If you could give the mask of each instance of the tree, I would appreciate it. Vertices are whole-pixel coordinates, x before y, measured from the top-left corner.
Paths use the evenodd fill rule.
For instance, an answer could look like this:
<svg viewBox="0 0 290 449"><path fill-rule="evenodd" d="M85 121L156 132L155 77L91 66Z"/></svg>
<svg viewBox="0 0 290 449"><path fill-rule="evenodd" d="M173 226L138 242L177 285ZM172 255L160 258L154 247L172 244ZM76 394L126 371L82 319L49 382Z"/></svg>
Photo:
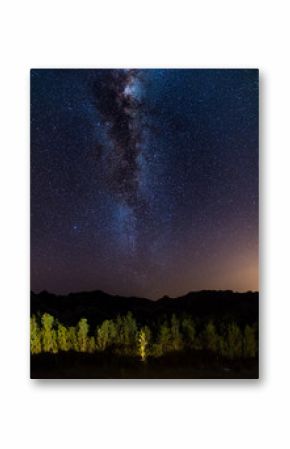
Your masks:
<svg viewBox="0 0 290 449"><path fill-rule="evenodd" d="M161 352L160 356L161 355L171 350L171 334L170 329L167 322L166 321L161 325L160 330L158 342L160 346Z"/></svg>
<svg viewBox="0 0 290 449"><path fill-rule="evenodd" d="M123 319L123 330L124 344L128 346L130 345L135 346L137 332L138 330L136 322L131 312L128 312L126 316Z"/></svg>
<svg viewBox="0 0 290 449"><path fill-rule="evenodd" d="M190 346L193 346L196 334L195 327L193 320L189 317L184 317L181 323L181 328L185 338L184 339L186 344Z"/></svg>
<svg viewBox="0 0 290 449"><path fill-rule="evenodd" d="M216 329L214 324L210 321L206 326L204 333L204 337L205 345L206 349L212 352L217 352L218 346L218 342L219 338L216 332Z"/></svg>
<svg viewBox="0 0 290 449"><path fill-rule="evenodd" d="M76 327L72 326L68 328L68 342L69 348L70 350L79 351L79 346L78 342L77 331Z"/></svg>
<svg viewBox="0 0 290 449"><path fill-rule="evenodd" d="M57 336L58 348L62 351L68 351L70 348L68 332L68 330L65 326L60 323L58 325L57 332Z"/></svg>
<svg viewBox="0 0 290 449"><path fill-rule="evenodd" d="M104 351L107 347L109 342L110 330L110 324L108 320L105 320L101 325L101 326L97 328L96 336L97 344L97 348L102 351Z"/></svg>
<svg viewBox="0 0 290 449"><path fill-rule="evenodd" d="M33 315L30 320L30 343L31 353L33 354L37 354L41 352L41 331L39 327L35 316Z"/></svg>
<svg viewBox="0 0 290 449"><path fill-rule="evenodd" d="M119 315L118 315L116 320L115 321L116 336L115 339L116 344L120 345L124 343L123 326L123 318Z"/></svg>
<svg viewBox="0 0 290 449"><path fill-rule="evenodd" d="M237 325L236 323L232 323L228 326L227 341L228 353L228 357L232 359L241 357L243 348L243 342L242 335L240 329Z"/></svg>
<svg viewBox="0 0 290 449"><path fill-rule="evenodd" d="M114 322L113 320L106 320L97 328L96 333L96 344L98 349L103 351L104 350L109 346L110 346L118 341L118 337L117 339L118 334L117 327Z"/></svg>
<svg viewBox="0 0 290 449"><path fill-rule="evenodd" d="M58 352L58 348L57 333L55 329L52 329L52 351L53 353L57 353Z"/></svg>
<svg viewBox="0 0 290 449"><path fill-rule="evenodd" d="M171 318L171 341L173 350L180 350L182 347L182 335L180 332L180 326L179 321L174 313Z"/></svg>
<svg viewBox="0 0 290 449"><path fill-rule="evenodd" d="M142 328L138 334L138 347L139 353L143 362L145 362L147 357L148 336L148 329Z"/></svg>
<svg viewBox="0 0 290 449"><path fill-rule="evenodd" d="M228 353L228 352L227 338L224 337L224 335L219 335L218 340L218 353L223 357L227 357Z"/></svg>
<svg viewBox="0 0 290 449"><path fill-rule="evenodd" d="M54 317L47 313L44 313L41 318L42 328L41 332L42 340L42 345L44 352L57 352L56 337L55 332L53 332L53 329Z"/></svg>
<svg viewBox="0 0 290 449"><path fill-rule="evenodd" d="M88 342L88 347L87 349L89 353L91 353L95 352L96 348L95 340L94 336L90 336L92 337L89 337Z"/></svg>
<svg viewBox="0 0 290 449"><path fill-rule="evenodd" d="M116 323L117 337L116 335L115 341L118 345L122 347L121 350L124 354L136 354L137 348L137 336L138 330L136 322L131 312L128 312L126 316L118 317Z"/></svg>
<svg viewBox="0 0 290 449"><path fill-rule="evenodd" d="M87 322L87 319L83 318L79 321L77 328L78 327L77 333L77 337L79 349L80 352L86 352L88 343L88 336L89 326Z"/></svg>
<svg viewBox="0 0 290 449"><path fill-rule="evenodd" d="M244 357L249 358L253 358L256 356L257 350L257 343L255 334L255 330L254 328L249 326L250 325L246 325L244 333Z"/></svg>
<svg viewBox="0 0 290 449"><path fill-rule="evenodd" d="M109 320L108 328L109 340L108 345L111 345L115 343L116 342L117 332L117 328L113 320Z"/></svg>

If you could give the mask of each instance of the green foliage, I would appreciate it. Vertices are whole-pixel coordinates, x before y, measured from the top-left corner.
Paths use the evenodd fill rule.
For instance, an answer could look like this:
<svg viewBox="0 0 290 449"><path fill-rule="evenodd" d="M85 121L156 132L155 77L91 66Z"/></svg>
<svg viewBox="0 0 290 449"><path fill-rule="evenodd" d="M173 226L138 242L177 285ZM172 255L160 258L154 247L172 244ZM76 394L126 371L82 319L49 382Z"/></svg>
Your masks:
<svg viewBox="0 0 290 449"><path fill-rule="evenodd" d="M243 341L242 334L239 327L238 327L236 323L232 323L228 326L227 341L227 356L231 359L238 358L242 356L243 346Z"/></svg>
<svg viewBox="0 0 290 449"><path fill-rule="evenodd" d="M111 345L115 343L116 342L117 334L117 328L115 322L113 320L109 320L108 327L109 325L109 331L108 329L109 337L109 345Z"/></svg>
<svg viewBox="0 0 290 449"><path fill-rule="evenodd" d="M119 314L118 316L115 323L116 331L116 337L115 341L117 345L119 345L123 344L124 337L123 334L123 319Z"/></svg>
<svg viewBox="0 0 290 449"><path fill-rule="evenodd" d="M67 328L63 325L59 323L58 325L57 332L57 337L58 349L61 351L68 351L70 348L69 337L68 333L69 333Z"/></svg>
<svg viewBox="0 0 290 449"><path fill-rule="evenodd" d="M150 328L148 326L144 326L143 328L145 333L146 339L148 343L148 347L150 344L151 338L152 336Z"/></svg>
<svg viewBox="0 0 290 449"><path fill-rule="evenodd" d="M183 343L182 339L182 335L180 331L180 325L179 321L175 315L174 313L171 318L171 340L172 350L178 351L178 350L182 349Z"/></svg>
<svg viewBox="0 0 290 449"><path fill-rule="evenodd" d="M53 353L57 353L58 351L58 346L57 335L57 331L54 329L52 329L52 351Z"/></svg>
<svg viewBox="0 0 290 449"><path fill-rule="evenodd" d="M244 333L244 357L247 358L253 358L256 356L257 352L257 343L255 334L255 330L254 328L249 326L250 325L246 325Z"/></svg>
<svg viewBox="0 0 290 449"><path fill-rule="evenodd" d="M185 344L192 347L194 344L196 332L195 327L195 325L193 321L190 317L184 317L181 323L181 329L184 336L184 338Z"/></svg>
<svg viewBox="0 0 290 449"><path fill-rule="evenodd" d="M69 349L75 351L79 351L79 346L78 342L77 331L76 327L71 326L71 327L68 328L68 341Z"/></svg>
<svg viewBox="0 0 290 449"><path fill-rule="evenodd" d="M57 347L55 331L53 329L54 317L47 313L44 313L41 318L42 328L41 333L42 347L45 353L46 352L57 352Z"/></svg>
<svg viewBox="0 0 290 449"><path fill-rule="evenodd" d="M91 353L95 352L96 348L95 338L92 336L90 337L89 337L88 341L88 345L87 350L90 354Z"/></svg>
<svg viewBox="0 0 290 449"><path fill-rule="evenodd" d="M115 323L111 322L111 326L109 327L111 335L111 340L115 345L119 353L123 353L128 355L131 354L131 355L136 354L137 350L137 341L138 329L136 321L130 311L126 316L118 316Z"/></svg>
<svg viewBox="0 0 290 449"><path fill-rule="evenodd" d="M145 329L146 328L142 328L138 334L138 345L139 353L143 362L145 362L148 354L147 353L147 348L149 340L148 339L149 334L150 336L150 332L149 328Z"/></svg>
<svg viewBox="0 0 290 449"><path fill-rule="evenodd" d="M136 338L137 334L138 331L136 322L131 312L130 312L124 317L123 322L123 330L124 344L127 345L135 345Z"/></svg>
<svg viewBox="0 0 290 449"><path fill-rule="evenodd" d="M205 328L204 335L204 340L205 348L210 351L213 352L217 352L218 347L219 339L218 335L216 331L215 325L210 321L206 326Z"/></svg>
<svg viewBox="0 0 290 449"><path fill-rule="evenodd" d="M107 320L105 320L101 325L101 326L97 328L96 337L97 344L97 348L101 351L104 351L107 347L109 345L110 339L110 322Z"/></svg>
<svg viewBox="0 0 290 449"><path fill-rule="evenodd" d="M39 327L35 316L32 316L30 320L30 343L31 353L33 354L37 354L41 352L41 331Z"/></svg>
<svg viewBox="0 0 290 449"><path fill-rule="evenodd" d="M219 354L223 357L227 357L228 355L228 347L226 338L222 335L219 335L218 340L218 354Z"/></svg>
<svg viewBox="0 0 290 449"><path fill-rule="evenodd" d="M152 356L156 357L160 357L164 354L163 353L162 347L160 343L153 343L152 346L151 352Z"/></svg>
<svg viewBox="0 0 290 449"><path fill-rule="evenodd" d="M81 352L85 352L87 351L88 341L88 336L89 326L87 322L87 319L83 318L79 321L77 328L77 336L79 351Z"/></svg>
<svg viewBox="0 0 290 449"><path fill-rule="evenodd" d="M159 346L160 344L159 351L160 355L161 355L167 352L171 351L171 332L167 322L163 322L165 323L161 324L158 342Z"/></svg>
<svg viewBox="0 0 290 449"><path fill-rule="evenodd" d="M86 352L105 351L109 348L114 352L122 355L139 355L142 361L146 360L148 356L160 357L169 352L183 350L208 351L214 353L224 358L235 359L256 357L258 350L255 326L246 325L243 333L236 323L227 324L226 322L219 323L219 333L213 321L199 324L197 333L195 323L191 317L185 316L180 319L173 314L168 321L164 321L154 326L151 330L147 325L139 328L131 312L124 316L119 316L114 320L105 320L97 327L95 336L89 335L89 325L86 319L82 318L77 325L68 327L56 321L52 315L45 313L41 316L40 323L33 314L30 321L31 330L30 339L31 354L37 354L44 352L56 353L60 351L71 351Z"/></svg>

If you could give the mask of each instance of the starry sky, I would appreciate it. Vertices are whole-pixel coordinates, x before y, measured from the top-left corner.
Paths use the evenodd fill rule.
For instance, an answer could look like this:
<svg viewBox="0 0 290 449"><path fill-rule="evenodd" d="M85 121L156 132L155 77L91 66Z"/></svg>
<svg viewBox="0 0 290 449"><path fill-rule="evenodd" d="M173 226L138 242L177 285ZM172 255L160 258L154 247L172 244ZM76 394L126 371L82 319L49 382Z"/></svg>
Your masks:
<svg viewBox="0 0 290 449"><path fill-rule="evenodd" d="M119 69L115 70L33 69L31 73L31 288L35 291L47 290L58 294L78 291L101 290L114 294L145 297L155 299L166 295L175 297L194 290L209 289L258 290L258 70L229 70Z"/></svg>

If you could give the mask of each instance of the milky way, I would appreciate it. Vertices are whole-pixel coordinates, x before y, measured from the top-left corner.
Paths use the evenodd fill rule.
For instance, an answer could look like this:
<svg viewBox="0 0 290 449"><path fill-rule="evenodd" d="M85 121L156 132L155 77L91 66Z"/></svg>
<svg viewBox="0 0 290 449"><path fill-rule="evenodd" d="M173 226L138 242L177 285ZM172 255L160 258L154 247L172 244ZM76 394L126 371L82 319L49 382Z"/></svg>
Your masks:
<svg viewBox="0 0 290 449"><path fill-rule="evenodd" d="M209 289L231 289L240 291L258 288L258 72L254 70L161 70L122 69L114 70L34 70L31 75L31 289L61 292L101 289L110 293L158 298L164 295L177 296L190 290Z"/></svg>
<svg viewBox="0 0 290 449"><path fill-rule="evenodd" d="M142 102L142 78L139 70L105 70L97 72L94 96L96 107L101 116L106 138L104 143L98 142L97 151L102 153L102 158L105 182L108 189L112 194L119 206L119 220L122 227L121 232L127 241L129 251L134 251L136 246L136 226L139 215L143 213L146 206L140 187L140 173L142 169L142 147L144 143L143 132L145 126L144 109ZM101 88L102 96L98 95Z"/></svg>
<svg viewBox="0 0 290 449"><path fill-rule="evenodd" d="M107 129L107 134L110 139L110 144L103 145L103 150L106 156L107 162L107 170L106 174L109 187L121 201L131 207L135 207L138 194L138 157L141 140L141 130L138 121L138 115L140 107L140 102L134 94L134 84L136 80L137 72L130 70L126 71L116 70L101 72L101 82L96 85L102 89L102 96L98 96L98 90L95 97L96 101L96 106L103 119L103 124Z"/></svg>

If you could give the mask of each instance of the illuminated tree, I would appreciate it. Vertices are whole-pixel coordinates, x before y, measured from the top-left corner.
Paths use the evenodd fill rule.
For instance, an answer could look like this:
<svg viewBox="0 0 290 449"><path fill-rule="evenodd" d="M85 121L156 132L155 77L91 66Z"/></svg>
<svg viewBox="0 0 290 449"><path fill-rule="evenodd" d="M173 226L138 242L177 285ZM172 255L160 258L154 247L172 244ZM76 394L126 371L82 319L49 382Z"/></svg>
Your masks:
<svg viewBox="0 0 290 449"><path fill-rule="evenodd" d="M110 331L110 324L108 320L105 320L101 325L101 326L97 328L97 333L96 337L97 343L97 348L102 351L104 351L107 347L109 343Z"/></svg>
<svg viewBox="0 0 290 449"><path fill-rule="evenodd" d="M79 347L77 333L77 329L74 327L72 326L68 328L68 342L69 348L70 350L79 351Z"/></svg>
<svg viewBox="0 0 290 449"><path fill-rule="evenodd" d="M42 341L42 345L44 352L56 352L57 350L56 343L56 339L55 332L53 332L53 329L54 317L47 313L44 313L41 318L42 327L41 332Z"/></svg>
<svg viewBox="0 0 290 449"><path fill-rule="evenodd" d="M246 326L243 334L236 323L219 323L220 336L218 334L216 328L212 321L208 322L203 329L196 333L195 324L192 318L186 316L180 321L173 313L169 322L165 321L158 327L153 326L154 338L151 338L151 330L147 325L138 330L134 316L130 312L125 316L119 317L115 320L105 320L97 327L95 336L89 336L89 326L86 319L82 318L76 326L67 328L48 313L44 313L41 318L41 327L34 314L31 318L30 323L31 328L30 339L31 354L37 354L42 351L53 353L70 350L93 353L97 350L104 351L110 346L115 353L127 355L139 355L142 361L146 361L148 355L159 357L168 352L182 350L184 346L198 350L204 349L230 359L241 358L254 358L258 351L258 346L255 326Z"/></svg>
<svg viewBox="0 0 290 449"><path fill-rule="evenodd" d="M109 345L111 345L115 343L116 342L117 334L117 328L113 320L109 320L109 325L108 323L109 331L108 329L109 339Z"/></svg>
<svg viewBox="0 0 290 449"><path fill-rule="evenodd" d="M89 326L87 322L87 319L83 318L79 321L77 328L77 336L79 351L82 352L86 352L88 343L88 336Z"/></svg>
<svg viewBox="0 0 290 449"><path fill-rule="evenodd" d="M58 325L57 332L57 338L58 346L59 350L64 351L68 351L70 348L68 332L68 329L63 325L59 323Z"/></svg>
<svg viewBox="0 0 290 449"><path fill-rule="evenodd" d="M88 347L87 349L89 353L91 353L95 352L96 348L95 339L92 335L90 338L89 336L88 343Z"/></svg>
<svg viewBox="0 0 290 449"><path fill-rule="evenodd" d="M255 330L254 328L247 325L246 325L244 333L244 357L249 358L253 358L256 356L257 350L257 343L255 334Z"/></svg>
<svg viewBox="0 0 290 449"><path fill-rule="evenodd" d="M138 334L138 347L139 353L143 362L145 362L147 357L147 352L148 340L147 338L148 334L148 330L147 333L145 328L142 328Z"/></svg>
<svg viewBox="0 0 290 449"><path fill-rule="evenodd" d="M52 351L53 353L57 353L59 348L58 347L57 335L57 331L54 329L52 329Z"/></svg>
<svg viewBox="0 0 290 449"><path fill-rule="evenodd" d="M33 354L37 354L41 352L41 331L39 327L35 316L33 315L31 319L30 320L30 343L31 353Z"/></svg>

